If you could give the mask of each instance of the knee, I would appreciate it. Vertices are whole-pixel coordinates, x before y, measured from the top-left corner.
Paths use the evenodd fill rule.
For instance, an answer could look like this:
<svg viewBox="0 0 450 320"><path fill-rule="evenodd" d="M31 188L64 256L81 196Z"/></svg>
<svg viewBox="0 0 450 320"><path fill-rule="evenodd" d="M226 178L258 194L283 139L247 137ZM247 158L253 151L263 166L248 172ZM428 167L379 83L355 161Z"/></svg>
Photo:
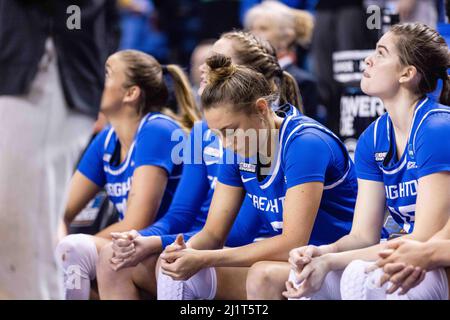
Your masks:
<svg viewBox="0 0 450 320"><path fill-rule="evenodd" d="M276 268L273 267L270 262L257 262L251 266L248 272L246 283L247 297L249 299L260 299L261 294L265 292L271 288L276 277Z"/></svg>
<svg viewBox="0 0 450 320"><path fill-rule="evenodd" d="M75 267L83 273L91 273L92 270L95 270L95 264L98 256L96 247L91 235L81 234L73 234L65 237L59 242L55 250L55 257L58 264L62 267L65 272L71 267Z"/></svg>
<svg viewBox="0 0 450 320"><path fill-rule="evenodd" d="M103 246L99 253L99 256L97 262L97 277L99 280L103 278L109 278L109 277L114 275L115 271L111 268L111 264L110 261L113 256L112 242L108 244L104 246Z"/></svg>
<svg viewBox="0 0 450 320"><path fill-rule="evenodd" d="M57 261L61 263L63 267L71 264L76 257L84 256L84 253L89 252L95 244L94 244L89 235L81 234L72 234L63 238L58 244L56 248L55 253Z"/></svg>
<svg viewBox="0 0 450 320"><path fill-rule="evenodd" d="M370 290L374 289L378 289L376 285L370 281L377 277L380 270L375 271L370 274L366 273L366 268L373 264L373 262L364 261L360 260L353 260L344 270L340 281L341 295L342 299L345 300L349 299L352 300L363 300L367 299Z"/></svg>
<svg viewBox="0 0 450 320"><path fill-rule="evenodd" d="M360 260L355 260L348 264L347 266L344 270L342 275L341 282L349 281L351 282L360 281L364 281L368 274L366 270L369 266L373 265L373 262L366 261Z"/></svg>

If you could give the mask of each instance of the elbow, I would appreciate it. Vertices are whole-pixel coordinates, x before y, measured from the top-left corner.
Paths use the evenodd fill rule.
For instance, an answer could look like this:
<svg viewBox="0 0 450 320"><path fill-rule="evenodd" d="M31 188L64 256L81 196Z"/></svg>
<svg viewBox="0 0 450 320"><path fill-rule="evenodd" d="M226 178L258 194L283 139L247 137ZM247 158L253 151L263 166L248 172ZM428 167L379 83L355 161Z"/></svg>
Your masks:
<svg viewBox="0 0 450 320"><path fill-rule="evenodd" d="M360 248L364 248L372 246L380 243L381 238L379 233L375 234L363 233L351 231L348 237L350 237L355 245L355 249Z"/></svg>

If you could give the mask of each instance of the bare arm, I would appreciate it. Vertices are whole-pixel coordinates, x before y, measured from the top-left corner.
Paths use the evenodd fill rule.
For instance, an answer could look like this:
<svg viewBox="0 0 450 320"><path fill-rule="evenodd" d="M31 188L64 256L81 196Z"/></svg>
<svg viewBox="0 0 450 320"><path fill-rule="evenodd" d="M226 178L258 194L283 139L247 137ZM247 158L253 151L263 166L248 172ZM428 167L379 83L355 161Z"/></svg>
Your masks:
<svg viewBox="0 0 450 320"><path fill-rule="evenodd" d="M96 236L111 239L110 232L122 232L134 229L139 230L144 228L153 222L158 212L167 183L167 174L165 170L156 166L141 166L134 171L132 183L127 202L127 210L123 220L113 224L96 234Z"/></svg>
<svg viewBox="0 0 450 320"><path fill-rule="evenodd" d="M341 252L363 248L379 243L380 237L385 211L385 195L384 184L380 182L358 179L358 192L351 232L334 243L329 245L320 246L321 254Z"/></svg>
<svg viewBox="0 0 450 320"><path fill-rule="evenodd" d="M247 267L258 261L267 260L286 261L290 250L295 247L305 245L308 243L321 200L323 189L323 183L317 182L310 182L293 187L287 190L284 204L283 221L283 231L281 235L276 236L241 247L218 250L210 250L201 252L204 267L211 266L224 266Z"/></svg>
<svg viewBox="0 0 450 320"><path fill-rule="evenodd" d="M241 205L245 194L243 188L230 186L217 182L211 203L206 222L201 231L191 238L188 242L188 247L205 250L222 248L225 242L229 232L239 211Z"/></svg>
<svg viewBox="0 0 450 320"><path fill-rule="evenodd" d="M428 245L433 247L433 253L431 256L431 265L437 266L441 266L450 267L450 218L444 228L440 231L428 241Z"/></svg>
<svg viewBox="0 0 450 320"><path fill-rule="evenodd" d="M433 174L420 178L418 182L418 189L416 205L414 230L411 234L389 241L391 243L403 239L410 239L423 242L428 240L441 230L448 221L450 214L450 173L441 173ZM332 258L331 260L331 269L343 269L352 261L356 259L371 260L377 260L379 251L386 249L386 243L382 243L377 245L362 249L330 254ZM368 203L364 206L359 207L360 210L372 204ZM439 232L439 238L442 232ZM447 231L442 231L443 234Z"/></svg>
<svg viewBox="0 0 450 320"><path fill-rule="evenodd" d="M67 228L78 214L96 194L100 191L100 187L90 180L77 170L72 177L69 188L68 198L65 209L63 220Z"/></svg>

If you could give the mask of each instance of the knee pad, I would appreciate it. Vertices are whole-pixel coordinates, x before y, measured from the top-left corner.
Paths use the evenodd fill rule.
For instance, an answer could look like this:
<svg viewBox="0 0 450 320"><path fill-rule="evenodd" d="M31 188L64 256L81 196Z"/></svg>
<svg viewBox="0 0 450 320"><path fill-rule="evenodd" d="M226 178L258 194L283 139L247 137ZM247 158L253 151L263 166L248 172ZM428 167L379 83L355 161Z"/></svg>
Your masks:
<svg viewBox="0 0 450 320"><path fill-rule="evenodd" d="M94 280L96 273L96 264L98 257L97 249L92 236L83 234L75 234L64 237L58 244L55 251L56 260L62 268L65 276L70 275L77 275L85 279Z"/></svg>
<svg viewBox="0 0 450 320"><path fill-rule="evenodd" d="M217 286L217 277L215 268L206 268L201 270L189 279L184 281L173 280L170 276L164 275L160 270L158 274L157 293L158 300L213 300L216 294Z"/></svg>
<svg viewBox="0 0 450 320"><path fill-rule="evenodd" d="M343 300L370 300L382 298L383 294L386 290L385 286L382 288L379 287L379 282L383 273L381 269L377 269L369 274L365 272L366 268L373 264L375 262L371 262L359 260L354 260L347 266L343 272L340 285L341 296Z"/></svg>

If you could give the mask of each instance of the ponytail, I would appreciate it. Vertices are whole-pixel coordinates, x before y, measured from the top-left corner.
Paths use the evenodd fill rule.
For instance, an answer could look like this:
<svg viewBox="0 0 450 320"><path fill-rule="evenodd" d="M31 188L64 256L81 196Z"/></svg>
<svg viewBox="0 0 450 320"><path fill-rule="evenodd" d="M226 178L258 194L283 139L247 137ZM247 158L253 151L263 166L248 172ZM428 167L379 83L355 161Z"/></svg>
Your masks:
<svg viewBox="0 0 450 320"><path fill-rule="evenodd" d="M281 79L280 92L280 105L287 103L297 107L300 111L300 112L304 113L303 101L296 81L290 73L283 71Z"/></svg>
<svg viewBox="0 0 450 320"><path fill-rule="evenodd" d="M176 115L170 110L165 108L164 113L165 113L179 121L183 128L187 130L191 129L196 121L200 119L199 111L198 111L188 78L180 67L176 65L171 64L164 67L171 76L174 81L174 86L175 96L180 112Z"/></svg>
<svg viewBox="0 0 450 320"><path fill-rule="evenodd" d="M450 104L450 76L447 76L446 79L443 79L443 85L441 93L439 98L439 102L442 104L449 106Z"/></svg>

